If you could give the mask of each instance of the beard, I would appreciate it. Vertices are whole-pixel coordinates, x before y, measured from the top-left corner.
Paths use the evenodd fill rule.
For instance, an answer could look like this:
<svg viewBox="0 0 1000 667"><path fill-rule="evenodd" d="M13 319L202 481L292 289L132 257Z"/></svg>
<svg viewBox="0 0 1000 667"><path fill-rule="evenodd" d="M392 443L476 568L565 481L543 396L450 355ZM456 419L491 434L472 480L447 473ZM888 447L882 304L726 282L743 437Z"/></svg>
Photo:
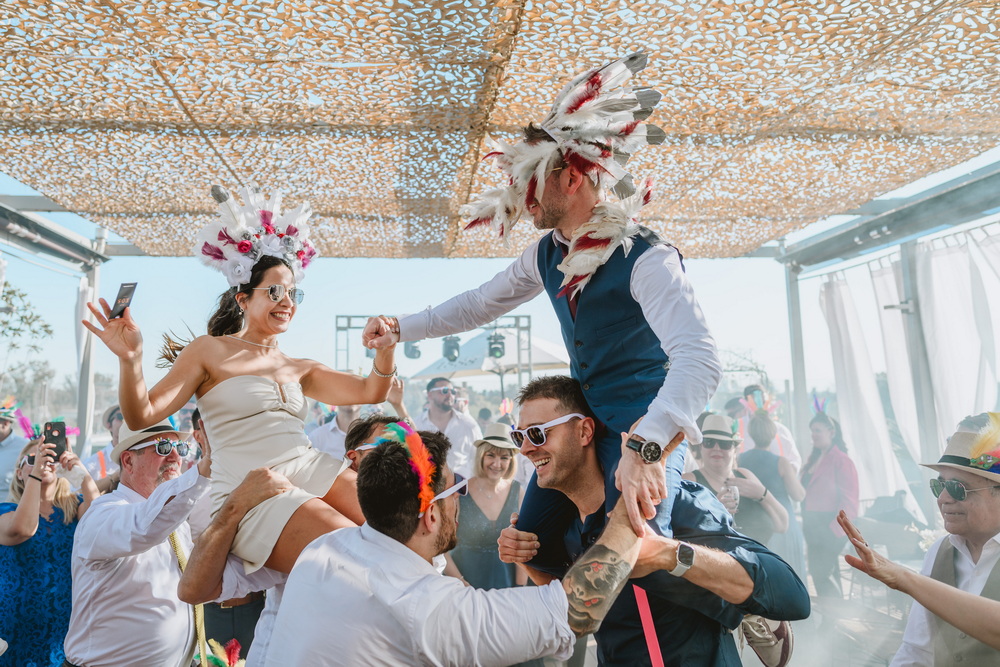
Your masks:
<svg viewBox="0 0 1000 667"><path fill-rule="evenodd" d="M457 534L457 517L445 523L442 528L437 537L435 545L435 550L439 555L445 553L454 549L458 545Z"/></svg>
<svg viewBox="0 0 1000 667"><path fill-rule="evenodd" d="M566 213L566 197L554 192L547 197L547 204L543 207L539 201L540 211L540 216L533 217L533 223L537 230L544 230L555 229L562 221L565 217Z"/></svg>

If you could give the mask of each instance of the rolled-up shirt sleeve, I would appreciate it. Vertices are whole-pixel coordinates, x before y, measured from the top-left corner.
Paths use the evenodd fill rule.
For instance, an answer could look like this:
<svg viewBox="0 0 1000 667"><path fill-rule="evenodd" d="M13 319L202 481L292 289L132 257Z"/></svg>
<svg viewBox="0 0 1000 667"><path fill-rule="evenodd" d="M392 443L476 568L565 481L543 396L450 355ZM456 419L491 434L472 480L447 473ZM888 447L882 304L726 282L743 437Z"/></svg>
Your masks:
<svg viewBox="0 0 1000 667"><path fill-rule="evenodd" d="M510 665L543 656L552 656L557 660L565 660L571 657L576 638L568 623L568 603L561 582L557 580L541 587L520 587L485 591L469 587L445 595L437 594L432 596L437 605L426 610L425 622L417 627L416 644L422 653L421 663L451 665Z"/></svg>
<svg viewBox="0 0 1000 667"><path fill-rule="evenodd" d="M124 557L144 552L164 542L170 534L185 522L198 500L208 492L210 485L209 479L200 475L196 466L179 477L160 484L145 501L132 503L118 502L95 502L80 522L75 537L74 556L90 560L104 560Z"/></svg>
<svg viewBox="0 0 1000 667"><path fill-rule="evenodd" d="M435 307L401 318L399 324L401 341L413 341L465 332L488 323L538 295L543 287L537 264L538 241L534 241L509 267L478 288L458 295Z"/></svg>
<svg viewBox="0 0 1000 667"><path fill-rule="evenodd" d="M754 585L753 591L747 600L735 606L747 614L757 614L769 619L790 621L803 619L809 617L811 605L808 590L792 568L779 557L762 547L758 549L751 547L749 541L746 546L738 546L727 551L748 573Z"/></svg>
<svg viewBox="0 0 1000 667"><path fill-rule="evenodd" d="M223 573L221 594L213 602L221 602L235 598L242 598L253 592L267 590L286 581L288 575L265 567L259 569L249 574L245 573L244 561L231 553L227 558Z"/></svg>
<svg viewBox="0 0 1000 667"><path fill-rule="evenodd" d="M695 422L717 388L721 377L721 366L715 344L693 290L683 270L678 252L672 246L660 245L651 248L635 262L631 279L631 294L640 306L647 322L660 341L661 348L668 356L670 365L667 375L635 433L646 440L667 443L679 432L683 431L689 443L701 443L701 434Z"/></svg>

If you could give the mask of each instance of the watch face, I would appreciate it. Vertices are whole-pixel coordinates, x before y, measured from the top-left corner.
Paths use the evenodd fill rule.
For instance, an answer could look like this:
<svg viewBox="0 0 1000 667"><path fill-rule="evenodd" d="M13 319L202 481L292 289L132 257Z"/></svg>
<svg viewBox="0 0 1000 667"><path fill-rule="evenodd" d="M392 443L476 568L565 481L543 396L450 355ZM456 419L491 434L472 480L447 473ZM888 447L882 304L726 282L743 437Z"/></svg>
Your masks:
<svg viewBox="0 0 1000 667"><path fill-rule="evenodd" d="M662 453L662 449L658 443L648 441L643 444L641 454L642 458L646 461L655 462L659 460Z"/></svg>
<svg viewBox="0 0 1000 667"><path fill-rule="evenodd" d="M678 562L688 567L693 566L694 555L694 551L692 547L685 543L681 543L678 548L677 557Z"/></svg>

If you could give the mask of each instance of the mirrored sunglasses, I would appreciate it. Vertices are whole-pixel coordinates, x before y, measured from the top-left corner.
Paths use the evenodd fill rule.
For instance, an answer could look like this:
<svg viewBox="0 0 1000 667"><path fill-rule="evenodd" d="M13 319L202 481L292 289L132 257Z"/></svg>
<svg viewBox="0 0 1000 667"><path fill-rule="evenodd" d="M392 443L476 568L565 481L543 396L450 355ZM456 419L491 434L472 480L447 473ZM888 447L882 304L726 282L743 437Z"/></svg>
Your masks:
<svg viewBox="0 0 1000 667"><path fill-rule="evenodd" d="M941 493L946 490L951 498L959 502L966 500L967 494L993 488L1000 488L1000 485L996 485L972 489L968 489L960 480L952 480L930 479L930 485L931 491L935 498L940 497Z"/></svg>
<svg viewBox="0 0 1000 667"><path fill-rule="evenodd" d="M721 440L709 438L706 438L701 442L703 448L710 449L717 447L724 451L728 451L732 449L736 446L736 443L732 441Z"/></svg>
<svg viewBox="0 0 1000 667"><path fill-rule="evenodd" d="M512 429L510 435L513 442L518 448L522 448L525 440L537 447L543 446L546 442L548 430L576 418L582 419L586 416L578 413L572 413L567 415L557 418L543 424L529 427L525 429Z"/></svg>
<svg viewBox="0 0 1000 667"><path fill-rule="evenodd" d="M170 439L160 439L138 445L129 449L129 451L138 451L155 445L155 450L158 455L165 457L169 455L172 449L176 448L179 456L186 457L190 451L191 447L190 443L182 441L178 441Z"/></svg>
<svg viewBox="0 0 1000 667"><path fill-rule="evenodd" d="M285 286L280 284L275 284L265 287L251 288L255 290L267 290L269 298L274 302L278 302L282 300L287 292L290 299L296 304L301 304L304 298L304 290L297 288L293 288L287 291Z"/></svg>

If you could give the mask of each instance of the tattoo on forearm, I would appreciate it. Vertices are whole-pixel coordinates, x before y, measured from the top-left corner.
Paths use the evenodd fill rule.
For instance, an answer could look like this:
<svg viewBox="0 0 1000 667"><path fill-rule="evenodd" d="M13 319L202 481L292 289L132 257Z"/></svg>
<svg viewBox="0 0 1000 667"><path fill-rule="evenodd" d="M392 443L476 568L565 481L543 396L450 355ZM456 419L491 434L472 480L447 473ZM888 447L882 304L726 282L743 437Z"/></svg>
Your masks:
<svg viewBox="0 0 1000 667"><path fill-rule="evenodd" d="M569 606L569 623L571 628L578 637L597 630L631 572L631 566L621 555L601 544L597 544L585 553L574 565L567 574L564 580Z"/></svg>

